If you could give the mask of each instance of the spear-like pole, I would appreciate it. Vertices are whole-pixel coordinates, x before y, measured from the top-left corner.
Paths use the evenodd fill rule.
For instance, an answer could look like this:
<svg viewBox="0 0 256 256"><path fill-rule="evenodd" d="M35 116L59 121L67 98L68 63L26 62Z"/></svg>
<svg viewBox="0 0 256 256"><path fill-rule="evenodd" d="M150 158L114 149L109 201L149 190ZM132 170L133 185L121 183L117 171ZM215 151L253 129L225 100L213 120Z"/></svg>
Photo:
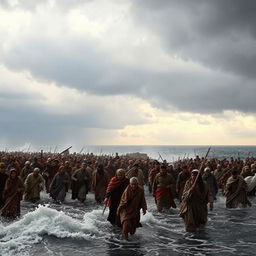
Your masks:
<svg viewBox="0 0 256 256"><path fill-rule="evenodd" d="M201 174L202 171L206 161L211 148L210 146L205 156L204 160L203 160L199 169L199 171L192 186L191 190L193 190L196 184L200 174Z"/></svg>

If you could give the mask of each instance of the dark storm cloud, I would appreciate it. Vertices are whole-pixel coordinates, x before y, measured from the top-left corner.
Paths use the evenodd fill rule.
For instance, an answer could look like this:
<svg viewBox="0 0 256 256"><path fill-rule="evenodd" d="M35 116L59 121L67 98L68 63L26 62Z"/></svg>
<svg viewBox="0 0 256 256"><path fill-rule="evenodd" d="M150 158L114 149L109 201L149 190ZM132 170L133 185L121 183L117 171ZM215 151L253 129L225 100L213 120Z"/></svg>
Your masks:
<svg viewBox="0 0 256 256"><path fill-rule="evenodd" d="M97 95L131 95L145 99L160 108L170 109L174 107L184 111L202 113L215 113L227 110L237 110L245 112L256 112L255 89L256 73L255 14L255 1L223 1L217 0L213 1L199 0L192 1L156 0L135 0L131 10L138 25L143 26L155 33L162 41L165 46L166 54L177 55L185 60L189 59L211 69L207 71L179 71L162 72L149 70L114 61L112 56L108 53L100 51L96 43L84 38L73 37L63 34L59 39L46 37L43 32L35 37L22 35L17 39L16 44L9 45L9 50L4 52L2 58L4 65L11 69L18 70L27 70L36 78L48 82L53 82L58 85L71 87Z"/></svg>
<svg viewBox="0 0 256 256"><path fill-rule="evenodd" d="M15 97L10 93L9 97L6 93L4 102L0 100L0 107L1 111L0 120L0 144L4 139L8 145L22 145L26 142L30 142L35 146L42 146L56 144L63 145L68 142L78 145L93 143L99 136L101 130L111 133L111 130L120 129L129 123L138 124L144 123L144 120L134 112L134 109L130 109L131 116L127 115L127 107L123 107L123 112L113 106L109 106L100 102L87 106L81 106L82 108L80 112L71 112L67 113L65 109L61 111L53 107L51 108L35 102L28 101L25 97L21 98ZM92 128L94 132L88 133ZM33 97L35 101L37 96ZM81 141L82 137L85 141Z"/></svg>
<svg viewBox="0 0 256 256"><path fill-rule="evenodd" d="M58 42L41 37L19 40L3 57L4 62L9 68L17 70L27 70L39 79L49 82L53 82L59 85L63 85L98 95L133 95L148 100L156 106L167 109L173 107L186 111L203 113L220 112L224 110L240 110L246 112L256 112L256 105L254 97L256 89L252 80L213 72L202 73L184 72L155 72L146 70L141 67L140 69L115 62L109 54L97 50L91 42L84 40L71 40L64 38Z"/></svg>
<svg viewBox="0 0 256 256"><path fill-rule="evenodd" d="M252 0L240 1L242 0L196 0L192 1L186 0L151 0L147 1L141 0L133 0L133 10L134 16L139 23L144 25L162 38L163 43L170 52L178 55L185 59L191 59L199 62L207 66L218 70L222 70L241 75L245 77L256 78L256 14L256 1Z"/></svg>

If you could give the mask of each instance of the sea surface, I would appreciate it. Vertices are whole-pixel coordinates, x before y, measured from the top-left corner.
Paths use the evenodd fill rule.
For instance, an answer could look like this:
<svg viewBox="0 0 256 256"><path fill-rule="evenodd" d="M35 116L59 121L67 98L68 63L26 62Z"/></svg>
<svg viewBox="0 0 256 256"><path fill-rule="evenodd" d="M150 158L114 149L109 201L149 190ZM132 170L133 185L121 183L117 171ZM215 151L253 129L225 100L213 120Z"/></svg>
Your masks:
<svg viewBox="0 0 256 256"><path fill-rule="evenodd" d="M22 201L21 218L11 222L0 219L0 256L13 255L36 255L40 256L53 255L74 256L79 255L107 255L111 256L128 255L220 255L255 255L256 241L255 231L256 227L256 199L251 197L252 208L225 209L225 197L219 195L214 205L214 210L209 213L207 226L194 233L185 233L183 221L178 215L178 209L172 209L159 214L156 210L155 203L146 186L145 187L146 197L148 208L146 215L141 215L141 220L143 227L138 229L135 235L128 241L122 240L120 229L114 228L106 221L108 210L103 214L103 205L96 204L93 194L89 193L87 200L84 204L71 200L71 194L67 194L66 202L60 205L54 204L45 192L42 193L42 198L39 204L34 204ZM204 155L208 147L191 146L187 147L149 146L123 147L99 146L88 148L89 152L101 154L117 152L121 154L136 152L147 153L150 157L158 159L160 153L163 158L169 160L183 158L186 153L191 157ZM210 155L219 158L232 157L238 157L245 158L249 156L256 156L256 147L213 147Z"/></svg>
<svg viewBox="0 0 256 256"><path fill-rule="evenodd" d="M128 153L135 153L133 152L145 153L151 158L160 160L165 159L169 162L173 162L180 159L189 158L193 158L197 156L204 157L210 145L208 146L88 146L84 148L82 153L93 153L98 155L102 155L106 154L111 155L115 155L116 151L120 155L124 155ZM209 155L210 158L215 158L222 159L231 157L244 159L252 156L256 156L256 146L211 146L211 149Z"/></svg>

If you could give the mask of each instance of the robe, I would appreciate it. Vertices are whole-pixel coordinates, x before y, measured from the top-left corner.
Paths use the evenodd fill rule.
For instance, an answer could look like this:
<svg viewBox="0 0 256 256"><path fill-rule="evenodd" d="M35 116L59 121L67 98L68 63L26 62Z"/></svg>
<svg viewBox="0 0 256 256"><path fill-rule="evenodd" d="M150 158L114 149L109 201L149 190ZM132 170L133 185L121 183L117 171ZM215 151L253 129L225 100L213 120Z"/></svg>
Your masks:
<svg viewBox="0 0 256 256"><path fill-rule="evenodd" d="M5 204L1 210L1 215L4 217L11 218L15 218L20 216L20 202L22 199L22 197L24 189L24 185L20 177L16 177L13 179L9 177L7 181L6 180L6 185L3 193L3 197L5 200Z"/></svg>
<svg viewBox="0 0 256 256"><path fill-rule="evenodd" d="M193 191L191 191L191 188L193 184L192 178L190 178L186 183L184 188L181 205L180 206L180 215L183 219L185 224L185 228L187 232L195 232L198 227L207 223L208 210L207 207L208 202L213 202L213 198L210 192L210 190L208 186L204 181L203 185L203 189L204 190L200 191L198 183L196 185Z"/></svg>
<svg viewBox="0 0 256 256"><path fill-rule="evenodd" d="M229 208L237 208L240 204L244 207L249 206L251 206L251 204L247 197L247 185L243 177L239 175L235 178L233 176L229 177L227 181L225 190L226 200L226 207Z"/></svg>
<svg viewBox="0 0 256 256"><path fill-rule="evenodd" d="M106 195L107 201L107 205L109 208L109 214L107 219L112 225L116 225L120 227L121 227L120 218L121 217L117 216L117 209L119 205L121 197L124 191L129 184L129 180L126 178L119 180L115 175L110 181L107 188Z"/></svg>
<svg viewBox="0 0 256 256"><path fill-rule="evenodd" d="M40 191L42 191L44 187L44 179L41 174L39 174L36 176L32 173L28 175L25 181L25 191L24 200L34 201L35 200L39 200L40 198Z"/></svg>
<svg viewBox="0 0 256 256"><path fill-rule="evenodd" d="M69 174L65 172L61 173L57 173L54 177L51 184L50 185L50 196L55 200L61 202L63 202L66 196L66 192L68 188L70 180Z"/></svg>
<svg viewBox="0 0 256 256"><path fill-rule="evenodd" d="M123 233L126 234L130 233L132 236L135 232L137 228L142 226L140 222L140 210L143 209L143 211L147 211L147 206L144 194L144 189L139 186L134 190L133 191L131 185L128 185L121 197L120 203L118 208L117 213L120 217L121 224L123 229Z"/></svg>
<svg viewBox="0 0 256 256"><path fill-rule="evenodd" d="M132 168L126 173L126 177L129 179L133 177L139 178L138 179L139 184L142 188L144 185L144 175L142 170L140 169L135 169L134 167Z"/></svg>
<svg viewBox="0 0 256 256"><path fill-rule="evenodd" d="M72 176L72 178L76 178L78 180L76 181L72 180L72 186L71 184L72 192L72 199L77 199L83 201L85 200L89 189L90 177L90 173L87 172L87 169L77 169Z"/></svg>
<svg viewBox="0 0 256 256"><path fill-rule="evenodd" d="M191 175L190 172L186 171L186 172L181 171L178 175L176 183L176 192L178 193L178 197L181 203L183 191L186 183L188 179L189 179Z"/></svg>
<svg viewBox="0 0 256 256"><path fill-rule="evenodd" d="M155 178L154 180L153 187L153 194L156 200L157 207L160 208L165 208L169 209L171 207L176 208L176 205L173 198L173 187L174 181L173 177L169 174L168 173L164 174L158 173Z"/></svg>
<svg viewBox="0 0 256 256"><path fill-rule="evenodd" d="M108 180L109 182L108 176L105 171L103 175L99 175L97 172L97 170L95 170L92 175L92 189L94 190L95 196L95 200L98 202L102 202L104 199L106 194L106 190L108 185Z"/></svg>
<svg viewBox="0 0 256 256"><path fill-rule="evenodd" d="M6 182L8 178L8 176L5 172L1 172L0 175L0 208L4 205L5 201L3 198L3 190L4 192Z"/></svg>

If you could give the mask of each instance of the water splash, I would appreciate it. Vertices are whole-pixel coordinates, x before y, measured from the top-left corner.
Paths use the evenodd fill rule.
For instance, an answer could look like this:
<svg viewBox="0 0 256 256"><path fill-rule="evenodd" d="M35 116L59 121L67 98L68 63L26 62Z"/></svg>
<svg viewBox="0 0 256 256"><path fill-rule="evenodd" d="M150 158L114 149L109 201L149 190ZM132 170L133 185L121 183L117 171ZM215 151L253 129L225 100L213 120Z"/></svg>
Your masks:
<svg viewBox="0 0 256 256"><path fill-rule="evenodd" d="M48 206L39 205L35 211L28 213L21 218L21 219L6 226L1 224L0 239L0 250L3 255L12 255L16 252L22 252L29 247L34 244L38 243L42 240L44 235L53 236L60 238L85 239L88 240L93 239L100 234L92 218L85 218L82 222L71 217L66 215L64 212L49 208Z"/></svg>

